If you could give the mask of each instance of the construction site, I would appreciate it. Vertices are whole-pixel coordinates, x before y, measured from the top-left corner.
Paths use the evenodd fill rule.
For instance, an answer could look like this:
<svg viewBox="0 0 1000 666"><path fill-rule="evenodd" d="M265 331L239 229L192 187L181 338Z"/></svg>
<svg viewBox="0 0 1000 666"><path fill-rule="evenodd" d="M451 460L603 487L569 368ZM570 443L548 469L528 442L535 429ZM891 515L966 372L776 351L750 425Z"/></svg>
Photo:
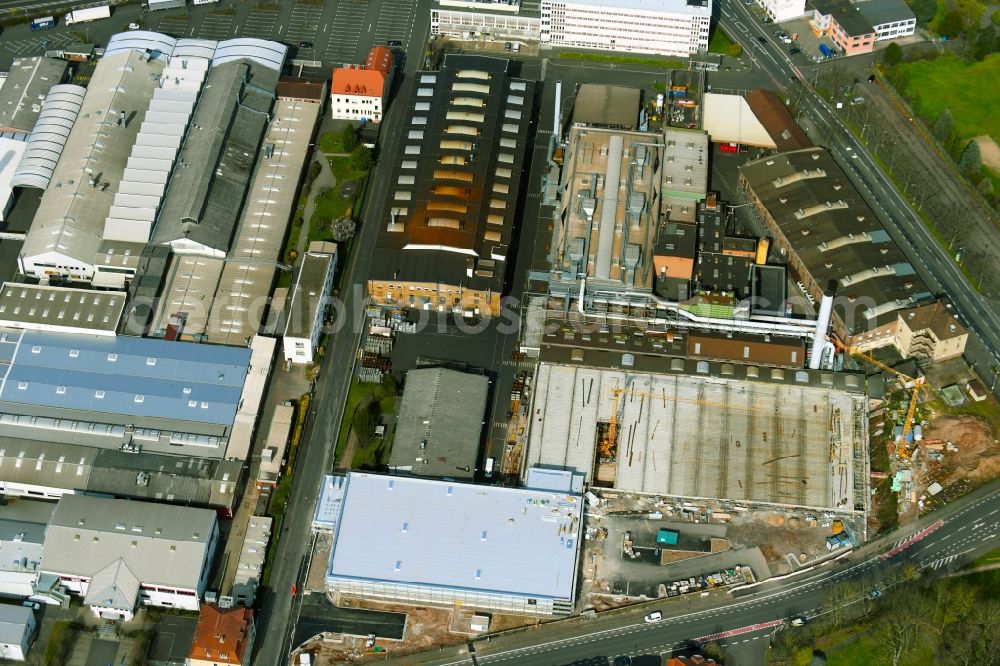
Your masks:
<svg viewBox="0 0 1000 666"><path fill-rule="evenodd" d="M868 499L868 429L866 397L853 375L745 367L737 378L732 365L720 363L716 369L732 376L708 375L716 364L697 362L706 374L670 373L668 369L685 370L683 360L671 367L669 359L645 359L661 361L668 372L644 372L541 362L535 380L525 465L556 466L584 473L591 487L677 498L732 500L741 503L865 513Z"/></svg>

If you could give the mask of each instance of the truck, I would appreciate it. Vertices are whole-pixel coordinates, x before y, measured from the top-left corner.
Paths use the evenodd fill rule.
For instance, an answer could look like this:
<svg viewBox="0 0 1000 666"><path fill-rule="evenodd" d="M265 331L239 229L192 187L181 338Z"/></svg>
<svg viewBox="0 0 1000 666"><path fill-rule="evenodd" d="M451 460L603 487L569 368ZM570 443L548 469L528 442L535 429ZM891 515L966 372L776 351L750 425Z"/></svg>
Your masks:
<svg viewBox="0 0 1000 666"><path fill-rule="evenodd" d="M56 24L56 19L52 16L43 17L32 20L30 24L31 30L39 30L54 27Z"/></svg>
<svg viewBox="0 0 1000 666"><path fill-rule="evenodd" d="M833 54L832 50L825 44L821 43L819 45L819 49L824 58L831 58Z"/></svg>
<svg viewBox="0 0 1000 666"><path fill-rule="evenodd" d="M71 12L65 15L64 20L65 25L69 25L103 19L110 18L111 14L111 8L106 4L101 6L93 7L71 11Z"/></svg>

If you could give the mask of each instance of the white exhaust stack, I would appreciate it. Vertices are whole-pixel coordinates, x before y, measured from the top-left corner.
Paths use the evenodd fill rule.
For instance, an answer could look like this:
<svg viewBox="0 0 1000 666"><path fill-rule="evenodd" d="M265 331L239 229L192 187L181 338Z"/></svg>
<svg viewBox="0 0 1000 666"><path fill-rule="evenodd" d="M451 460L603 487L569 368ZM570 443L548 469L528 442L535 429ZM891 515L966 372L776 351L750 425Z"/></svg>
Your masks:
<svg viewBox="0 0 1000 666"><path fill-rule="evenodd" d="M560 136L561 106L561 101L562 97L561 93L562 89L562 82L560 80L556 82L555 95L555 111L553 123L553 132L557 142Z"/></svg>
<svg viewBox="0 0 1000 666"><path fill-rule="evenodd" d="M821 300L819 313L813 338L812 350L809 365L810 369L819 369L827 343L827 332L829 328L832 313L834 293L832 289L828 289L823 295Z"/></svg>

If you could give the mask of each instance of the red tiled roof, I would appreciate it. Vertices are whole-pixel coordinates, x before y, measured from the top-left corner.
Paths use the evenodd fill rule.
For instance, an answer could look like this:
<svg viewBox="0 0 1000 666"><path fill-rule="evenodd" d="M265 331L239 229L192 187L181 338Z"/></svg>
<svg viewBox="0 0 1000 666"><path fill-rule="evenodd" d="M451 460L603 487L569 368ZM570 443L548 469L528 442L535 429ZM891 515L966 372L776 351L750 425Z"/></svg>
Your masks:
<svg viewBox="0 0 1000 666"><path fill-rule="evenodd" d="M203 603L189 658L227 664L242 664L245 653L248 647L253 621L252 609L238 608L222 610L212 605Z"/></svg>
<svg viewBox="0 0 1000 666"><path fill-rule="evenodd" d="M368 96L369 97L383 97L385 86L392 71L394 58L392 52L384 47L378 46L371 49L364 68L353 66L333 69L332 77L331 94Z"/></svg>

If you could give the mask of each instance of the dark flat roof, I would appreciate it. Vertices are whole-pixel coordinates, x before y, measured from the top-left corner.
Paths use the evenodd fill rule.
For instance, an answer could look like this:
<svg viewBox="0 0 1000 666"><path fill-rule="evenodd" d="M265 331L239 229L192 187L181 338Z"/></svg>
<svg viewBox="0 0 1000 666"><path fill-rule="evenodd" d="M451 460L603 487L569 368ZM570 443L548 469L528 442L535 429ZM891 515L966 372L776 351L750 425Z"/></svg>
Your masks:
<svg viewBox="0 0 1000 666"><path fill-rule="evenodd" d="M813 145L801 128L793 119L787 108L773 92L766 90L758 89L752 91L746 96L746 100L752 111L774 141L778 152L811 147Z"/></svg>
<svg viewBox="0 0 1000 666"><path fill-rule="evenodd" d="M837 22L849 36L856 37L875 33L870 21L863 16L859 8L847 0L809 0L813 7L823 15L832 15Z"/></svg>

